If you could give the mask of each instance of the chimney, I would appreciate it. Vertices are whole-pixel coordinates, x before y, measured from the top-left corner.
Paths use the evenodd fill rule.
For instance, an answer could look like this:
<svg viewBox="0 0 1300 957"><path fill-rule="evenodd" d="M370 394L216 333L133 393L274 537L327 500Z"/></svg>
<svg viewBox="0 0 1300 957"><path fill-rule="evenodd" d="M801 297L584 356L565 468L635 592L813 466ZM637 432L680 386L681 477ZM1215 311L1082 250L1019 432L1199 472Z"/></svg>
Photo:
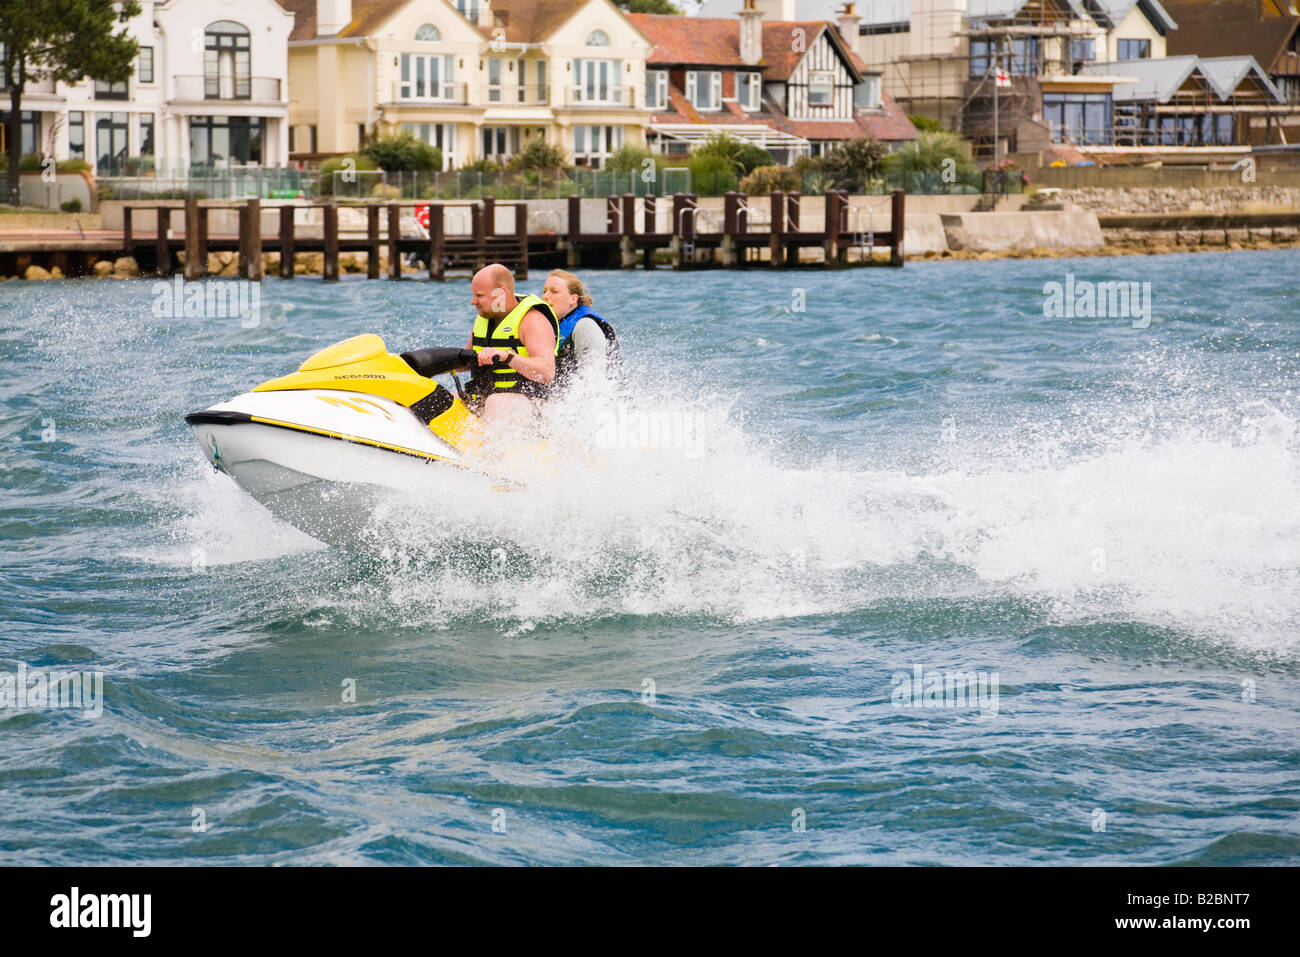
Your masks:
<svg viewBox="0 0 1300 957"><path fill-rule="evenodd" d="M744 7L738 14L740 21L740 56L745 65L757 65L762 58L763 53L762 32L762 24L763 12L757 8L755 0L744 0Z"/></svg>
<svg viewBox="0 0 1300 957"><path fill-rule="evenodd" d="M316 36L335 36L353 20L351 0L316 0Z"/></svg>
<svg viewBox="0 0 1300 957"><path fill-rule="evenodd" d="M856 53L859 46L859 24L861 17L855 13L855 3L849 2L843 5L837 20L840 35L843 40L850 50Z"/></svg>

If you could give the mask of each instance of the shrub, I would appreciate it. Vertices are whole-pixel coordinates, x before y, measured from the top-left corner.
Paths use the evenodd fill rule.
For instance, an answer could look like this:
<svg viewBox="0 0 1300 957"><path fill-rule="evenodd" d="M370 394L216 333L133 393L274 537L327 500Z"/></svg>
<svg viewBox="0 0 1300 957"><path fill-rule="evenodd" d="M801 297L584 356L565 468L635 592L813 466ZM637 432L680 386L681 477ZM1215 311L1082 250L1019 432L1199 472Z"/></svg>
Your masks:
<svg viewBox="0 0 1300 957"><path fill-rule="evenodd" d="M775 190L780 190L785 192L798 191L802 185L800 176L791 168L776 166L760 166L739 181L739 190L749 195L768 195Z"/></svg>
<svg viewBox="0 0 1300 957"><path fill-rule="evenodd" d="M774 165L774 159L769 152L751 144L747 144L724 133L709 135L704 142L692 152L691 157L716 158L725 162L729 171L737 175L746 175L759 166Z"/></svg>
<svg viewBox="0 0 1300 957"><path fill-rule="evenodd" d="M526 142L521 150L509 159L508 168L512 170L531 170L560 169L568 166L565 151L561 146L549 143L543 137L534 137Z"/></svg>
<svg viewBox="0 0 1300 957"><path fill-rule="evenodd" d="M657 160L653 152L646 147L630 144L626 144L610 155L605 165L606 169L622 172L630 172L642 170L645 160L649 159L657 165L664 165Z"/></svg>
<svg viewBox="0 0 1300 957"><path fill-rule="evenodd" d="M697 193L705 195L718 195L736 189L738 182L735 165L725 156L714 153L702 153L698 151L692 154L688 162L692 180L692 187Z"/></svg>
<svg viewBox="0 0 1300 957"><path fill-rule="evenodd" d="M500 171L501 167L492 160L486 158L482 158L469 163L461 167L461 171L488 174L494 174Z"/></svg>
<svg viewBox="0 0 1300 957"><path fill-rule="evenodd" d="M62 211L69 213L78 213L82 211L82 204L78 197L62 202L60 207Z"/></svg>
<svg viewBox="0 0 1300 957"><path fill-rule="evenodd" d="M420 139L410 130L404 130L395 134L373 138L359 153L374 163L378 168L388 171L420 171L441 170L443 160L441 150Z"/></svg>
<svg viewBox="0 0 1300 957"><path fill-rule="evenodd" d="M972 163L969 145L956 134L948 131L927 131L920 133L918 139L887 157L883 164L885 170L901 181L905 188L911 191L948 187L979 182L980 174Z"/></svg>
<svg viewBox="0 0 1300 957"><path fill-rule="evenodd" d="M322 162L319 169L320 175L320 191L322 195L328 196L333 195L334 185L334 173L346 170L348 161L352 162L353 168L359 171L374 171L379 167L367 156L360 154L350 154L346 156L333 157Z"/></svg>
<svg viewBox="0 0 1300 957"><path fill-rule="evenodd" d="M401 188L397 186L384 183L377 183L371 191L370 195L374 198L390 201L400 199L402 194Z"/></svg>

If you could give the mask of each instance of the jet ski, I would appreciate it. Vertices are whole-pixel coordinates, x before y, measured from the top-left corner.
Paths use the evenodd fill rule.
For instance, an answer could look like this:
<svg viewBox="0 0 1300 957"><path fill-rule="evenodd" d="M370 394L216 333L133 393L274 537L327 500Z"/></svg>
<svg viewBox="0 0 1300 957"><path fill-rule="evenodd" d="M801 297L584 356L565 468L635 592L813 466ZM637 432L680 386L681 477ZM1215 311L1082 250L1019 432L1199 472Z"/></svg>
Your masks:
<svg viewBox="0 0 1300 957"><path fill-rule="evenodd" d="M416 493L422 501L444 502L512 487L511 479L478 461L481 436L473 389L463 387L455 372L477 368L477 354L471 349L429 348L393 355L378 334L363 334L329 346L309 358L292 374L260 384L251 391L185 417L208 460L277 517L330 544L352 544L362 534L377 504L395 490ZM451 390L433 376L451 375Z"/></svg>

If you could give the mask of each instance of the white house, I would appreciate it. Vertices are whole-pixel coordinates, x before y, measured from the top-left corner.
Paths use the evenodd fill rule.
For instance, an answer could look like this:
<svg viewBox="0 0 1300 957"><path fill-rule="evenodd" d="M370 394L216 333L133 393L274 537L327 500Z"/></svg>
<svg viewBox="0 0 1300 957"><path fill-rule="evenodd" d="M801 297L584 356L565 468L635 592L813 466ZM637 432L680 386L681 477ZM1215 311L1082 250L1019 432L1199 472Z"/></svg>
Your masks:
<svg viewBox="0 0 1300 957"><path fill-rule="evenodd" d="M288 159L288 40L294 17L273 0L139 0L142 12L126 26L141 48L131 78L120 85L89 81L70 86L37 76L28 80L22 102L22 151L63 159L84 157L101 176L149 166L127 160L150 157L159 174L235 165L284 166Z"/></svg>

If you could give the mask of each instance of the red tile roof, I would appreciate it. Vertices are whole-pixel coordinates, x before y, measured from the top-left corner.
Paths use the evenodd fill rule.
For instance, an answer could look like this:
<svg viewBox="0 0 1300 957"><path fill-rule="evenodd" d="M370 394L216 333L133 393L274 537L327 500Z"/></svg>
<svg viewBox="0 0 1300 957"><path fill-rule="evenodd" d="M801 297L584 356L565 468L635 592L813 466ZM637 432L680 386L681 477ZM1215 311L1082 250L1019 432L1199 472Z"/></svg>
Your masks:
<svg viewBox="0 0 1300 957"><path fill-rule="evenodd" d="M576 13L585 4L585 0L494 0L491 11L504 21L506 42L537 42L547 37ZM370 35L388 19L413 0L352 0L352 20L338 35L342 37L361 37ZM295 24L290 36L291 40L313 39L316 35L316 0L277 0L285 9L295 15ZM479 27L480 32L491 39L495 27Z"/></svg>

